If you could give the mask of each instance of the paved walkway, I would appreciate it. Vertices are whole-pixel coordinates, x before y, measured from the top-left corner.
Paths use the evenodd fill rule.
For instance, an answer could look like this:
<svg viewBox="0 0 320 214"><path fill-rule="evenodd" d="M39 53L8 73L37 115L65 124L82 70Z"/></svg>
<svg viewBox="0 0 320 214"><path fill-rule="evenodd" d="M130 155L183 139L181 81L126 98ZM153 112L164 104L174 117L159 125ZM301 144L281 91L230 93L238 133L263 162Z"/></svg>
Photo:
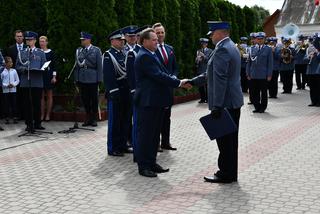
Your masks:
<svg viewBox="0 0 320 214"><path fill-rule="evenodd" d="M252 106L245 105L242 109L240 126L239 165L239 182L225 185L203 183L203 176L211 174L216 170L216 162L218 153L216 143L209 140L197 119L207 113L206 105L200 105L195 101L173 107L171 144L178 147L178 151L161 153L158 158L160 164L171 169L169 173L161 174L155 179L140 177L130 155L120 158L107 156L105 151L106 137L106 122L101 122L95 132L81 131L68 135L56 133L58 131L70 127L73 123L51 122L43 124L47 129L53 131L54 135L45 135L45 139L30 137L18 138L17 136L25 126L23 124L4 126L7 131L0 133L0 214L37 213L73 213L77 214L114 213L221 213L291 213L320 214L320 108L306 106L310 103L308 91L294 91L293 95L279 95L278 99L269 100L269 106L265 114L252 114Z"/></svg>

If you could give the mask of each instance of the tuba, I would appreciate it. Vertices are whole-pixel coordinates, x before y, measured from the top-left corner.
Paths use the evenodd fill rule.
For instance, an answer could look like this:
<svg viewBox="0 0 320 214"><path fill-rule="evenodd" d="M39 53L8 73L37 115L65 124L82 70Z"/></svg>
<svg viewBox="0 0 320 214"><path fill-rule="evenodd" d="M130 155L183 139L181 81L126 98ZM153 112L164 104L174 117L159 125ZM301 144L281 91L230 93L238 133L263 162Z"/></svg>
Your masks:
<svg viewBox="0 0 320 214"><path fill-rule="evenodd" d="M282 62L285 64L289 64L291 63L293 59L293 55L291 49L289 47L291 43L291 40L289 40L289 41L285 43L283 48L281 50L281 54Z"/></svg>
<svg viewBox="0 0 320 214"><path fill-rule="evenodd" d="M248 53L247 48L243 47L241 44L237 44L237 47L239 50L241 58L248 59Z"/></svg>

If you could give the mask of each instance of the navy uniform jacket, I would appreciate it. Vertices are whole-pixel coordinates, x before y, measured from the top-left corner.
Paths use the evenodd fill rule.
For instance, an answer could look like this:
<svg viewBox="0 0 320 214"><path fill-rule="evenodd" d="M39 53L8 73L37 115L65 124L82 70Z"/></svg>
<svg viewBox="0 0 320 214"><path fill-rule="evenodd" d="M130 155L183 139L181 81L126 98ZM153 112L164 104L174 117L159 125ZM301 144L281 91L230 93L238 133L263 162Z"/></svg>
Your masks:
<svg viewBox="0 0 320 214"><path fill-rule="evenodd" d="M103 66L103 72L104 82L106 90L106 98L114 93L119 93L119 90L123 88L123 87L127 87L128 85L127 75L125 65L125 57L124 52L111 47L109 50L104 53Z"/></svg>
<svg viewBox="0 0 320 214"><path fill-rule="evenodd" d="M320 75L320 54L317 55L312 58L310 65L309 63L308 65L306 74L309 75ZM309 59L306 55L305 60L309 60L307 61L310 62L310 57Z"/></svg>
<svg viewBox="0 0 320 214"><path fill-rule="evenodd" d="M20 75L20 87L24 88L29 87L28 76L28 61L30 61L29 68L31 70L30 75L30 79L31 81L30 86L32 87L39 88L43 88L43 70L40 70L46 61L45 53L40 49L36 48L32 51L32 53L27 50L30 50L26 48L18 53L16 64L16 69ZM36 71L31 71L33 70L38 70Z"/></svg>
<svg viewBox="0 0 320 214"><path fill-rule="evenodd" d="M248 76L252 79L267 79L268 76L272 76L273 66L273 59L272 48L268 46L264 45L263 45L259 51L259 46L255 45L257 46L252 46L249 51L249 57L246 69L247 76Z"/></svg>
<svg viewBox="0 0 320 214"><path fill-rule="evenodd" d="M289 47L290 50L293 57L291 63L287 64L284 63L282 58L281 57L280 63L279 70L282 71L294 70L294 60L295 52L293 48ZM280 51L281 53L281 50Z"/></svg>
<svg viewBox="0 0 320 214"><path fill-rule="evenodd" d="M298 47L300 46L298 46L295 51L294 59L294 63L298 65L304 65L308 64L308 60L306 60L306 50L302 50Z"/></svg>
<svg viewBox="0 0 320 214"><path fill-rule="evenodd" d="M179 72L178 69L178 65L176 61L176 57L175 56L173 47L169 45L165 44L164 43L164 47L168 57L168 64L166 65L165 66L164 61L162 56L159 50L159 47L155 52L159 59L161 61L168 71L170 75L175 75L173 76L178 77Z"/></svg>
<svg viewBox="0 0 320 214"><path fill-rule="evenodd" d="M140 50L140 46L138 45L136 45L134 49L129 50L126 55L126 60L125 60L127 76L128 77L128 81L130 89L130 92L133 93L135 92L136 83L135 82L134 62L137 54L138 54L139 50Z"/></svg>
<svg viewBox="0 0 320 214"><path fill-rule="evenodd" d="M89 50L86 51L86 49L81 47L77 49L76 54L76 61L74 73L74 78L76 82L85 83L97 83L102 82L103 77L102 70L102 56L101 51L98 47L91 45L89 49Z"/></svg>
<svg viewBox="0 0 320 214"><path fill-rule="evenodd" d="M281 48L277 46L276 46L273 53L273 70L278 71L279 69L281 57Z"/></svg>
<svg viewBox="0 0 320 214"><path fill-rule="evenodd" d="M241 59L239 51L232 40L230 38L226 38L217 44L210 58L208 63L207 72L193 79L193 83L196 85L204 85L207 80L208 88L208 105L210 111L215 107L234 109L239 108L243 105L243 96L242 92L240 79L241 65Z"/></svg>
<svg viewBox="0 0 320 214"><path fill-rule="evenodd" d="M197 71L197 75L199 75L206 72L207 66L208 61L210 57L211 52L212 54L212 49L208 48L204 48L206 49L200 49L196 52L199 53L197 52L202 52L204 55L199 62L197 58L196 59Z"/></svg>
<svg viewBox="0 0 320 214"><path fill-rule="evenodd" d="M170 75L167 69L163 65L158 58L155 53L152 53L143 47L141 47L134 64L134 68L136 77L136 89L134 97L134 101L136 106L143 107L164 107L171 106L174 100L170 96L172 89L179 86L180 80Z"/></svg>

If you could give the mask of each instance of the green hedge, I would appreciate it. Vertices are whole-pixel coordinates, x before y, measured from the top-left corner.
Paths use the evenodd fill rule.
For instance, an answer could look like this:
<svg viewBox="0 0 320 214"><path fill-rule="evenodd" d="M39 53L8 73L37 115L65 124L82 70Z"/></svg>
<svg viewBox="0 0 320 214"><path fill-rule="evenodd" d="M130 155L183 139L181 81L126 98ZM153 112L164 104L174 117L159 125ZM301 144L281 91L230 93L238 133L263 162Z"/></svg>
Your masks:
<svg viewBox="0 0 320 214"><path fill-rule="evenodd" d="M105 51L109 46L106 36L111 32L119 27L123 27L131 24L142 25L160 22L166 27L167 35L167 43L171 44L174 48L180 69L180 77L190 77L193 75L194 63L194 55L199 43L198 42L199 37L205 37L208 30L206 20L221 20L230 21L232 26L231 36L233 40L237 42L241 36L247 35L251 32L262 29L262 23L264 18L269 15L267 11L260 7L255 6L251 8L247 7L241 8L229 2L221 0L93 0L89 2L84 0L71 0L67 1L59 0L27 0L23 1L0 1L0 47L3 49L14 43L13 35L13 31L17 29L37 31L40 35L48 35L50 47L56 51L60 56L69 60L65 63L61 64L59 71L59 78L60 82L57 87L57 93L72 93L72 81L64 81L70 70L74 62L74 57L75 49L80 45L79 36L79 31L87 31L94 34L93 43Z"/></svg>

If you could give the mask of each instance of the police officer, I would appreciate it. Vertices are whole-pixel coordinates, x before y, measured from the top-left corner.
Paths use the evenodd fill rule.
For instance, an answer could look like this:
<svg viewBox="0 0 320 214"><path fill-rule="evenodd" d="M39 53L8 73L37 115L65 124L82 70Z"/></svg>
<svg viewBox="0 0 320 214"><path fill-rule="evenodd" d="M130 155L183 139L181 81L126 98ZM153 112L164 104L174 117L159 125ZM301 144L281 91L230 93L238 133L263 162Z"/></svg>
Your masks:
<svg viewBox="0 0 320 214"><path fill-rule="evenodd" d="M248 59L248 44L247 46L248 38L246 37L241 37L240 39L240 43L238 46L239 52L240 50L241 60L241 82L242 92L247 94L249 86L248 85L248 81L246 73L246 67Z"/></svg>
<svg viewBox="0 0 320 214"><path fill-rule="evenodd" d="M37 33L30 31L26 31L25 36L26 42L28 47L18 52L16 64L16 69L20 75L20 87L21 87L24 99L25 117L26 121L25 122L27 126L26 131L33 133L35 128L36 129L42 130L46 128L41 126L40 113L41 115L41 99L43 87L43 70L41 70L42 66L46 61L45 54L42 50L35 47L38 35Z"/></svg>
<svg viewBox="0 0 320 214"><path fill-rule="evenodd" d="M305 38L303 35L299 35L297 44L295 50L294 60L295 68L295 74L296 80L297 90L303 90L305 89L306 81L306 73L308 61L306 59L306 54L307 46L305 43Z"/></svg>
<svg viewBox="0 0 320 214"><path fill-rule="evenodd" d="M131 110L130 99L130 89L126 70L125 59L125 55L123 50L125 42L125 38L121 29L115 31L108 35L108 40L109 38L111 44L111 48L104 53L103 60L103 68L104 82L106 90L107 105L109 118L108 119L108 126L107 149L108 154L112 156L123 156L125 152L129 152L128 149L127 143L129 128L130 114Z"/></svg>
<svg viewBox="0 0 320 214"><path fill-rule="evenodd" d="M130 50L135 49L137 42L137 38L136 31L138 27L139 26L131 25L123 28L122 29L123 33L125 36L126 43L124 47L124 53L127 54Z"/></svg>
<svg viewBox="0 0 320 214"><path fill-rule="evenodd" d="M128 26L122 29L122 31L125 35L125 36L127 43L125 46L124 51L126 53L125 60L125 64L130 93L130 114L128 124L129 124L128 135L128 140L127 138L128 144L128 152L131 151L130 145L133 149L132 151L134 154L135 144L135 137L134 137L136 134L133 129L134 124L136 120L136 116L134 113L133 98L135 90L135 85L136 85L135 81L134 62L137 55L141 47L140 45L136 43L138 39L138 35L141 29L140 30L137 26L131 25L133 26ZM134 162L135 160L135 154L134 156Z"/></svg>
<svg viewBox="0 0 320 214"><path fill-rule="evenodd" d="M156 51L156 55L157 55L159 59L167 70L169 75L176 77L178 76L178 67L175 56L173 47L169 45L164 43L166 33L165 30L164 26L160 23L156 23L152 27L155 31L158 37L158 41L159 43L158 48ZM170 138L171 110L171 106L167 106L165 112L161 129L161 148L159 151L161 152L161 149L171 150L178 150L170 144ZM173 87L170 94L170 99L174 100L173 99Z"/></svg>
<svg viewBox="0 0 320 214"><path fill-rule="evenodd" d="M223 108L227 110L235 123L239 128L240 110L243 103L243 95L241 89L240 73L241 71L241 59L240 54L233 41L229 37L230 24L227 22L208 21L212 41L216 46L209 60L206 75L201 75L195 78L191 82L191 84L198 85L208 81L208 106L211 111L211 115L213 119L217 119L221 117ZM205 176L204 178L206 182L219 183L227 183L236 182L238 178L238 131L221 137L216 139L220 153L219 155L218 162L219 170L212 176ZM208 78L203 78L205 76Z"/></svg>
<svg viewBox="0 0 320 214"><path fill-rule="evenodd" d="M294 48L291 47L291 39L285 38L283 38L282 41L283 45L282 45L280 57L282 58L280 60L280 64L279 68L282 81L283 85L283 90L282 94L291 94L292 92L293 83L294 63Z"/></svg>
<svg viewBox="0 0 320 214"><path fill-rule="evenodd" d="M98 86L101 81L102 83L102 65L101 50L97 47L91 44L92 35L86 32L80 32L81 47L76 50L76 60L74 73L74 77L77 84L79 86L82 100L86 113L86 118L82 126L97 126L98 100Z"/></svg>
<svg viewBox="0 0 320 214"><path fill-rule="evenodd" d="M310 96L311 102L312 103L307 106L313 107L314 106L320 107L320 38L315 37L313 42L308 49L308 55L306 55L307 61L308 59L307 71L306 73L308 77L308 83L310 90Z"/></svg>
<svg viewBox="0 0 320 214"><path fill-rule="evenodd" d="M254 113L264 113L268 103L268 96L267 92L268 86L268 81L270 81L272 77L273 64L273 60L272 49L268 46L264 45L265 41L265 32L258 32L256 36L257 38L257 45L251 48L249 52L249 58L246 70L248 78L252 84L252 98L253 104L255 108Z"/></svg>
<svg viewBox="0 0 320 214"><path fill-rule="evenodd" d="M249 48L248 46L248 51L251 51L251 48L255 47L257 43L256 32L252 32L251 34L250 32L250 42L251 44ZM252 91L252 81L248 79L248 83L249 95L249 100L248 105L252 105L253 104Z"/></svg>
<svg viewBox="0 0 320 214"><path fill-rule="evenodd" d="M280 55L280 48L277 44L277 37L269 37L268 39L269 47L271 47L273 55L273 68L272 77L268 85L269 94L269 98L277 98L278 90L278 83L279 73Z"/></svg>
<svg viewBox="0 0 320 214"><path fill-rule="evenodd" d="M212 49L208 48L208 44L209 40L206 38L200 38L199 40L201 48L197 50L196 58L195 63L196 61L196 74L199 75L205 73L207 68L207 64L211 53L212 53ZM207 91L206 86L199 86L200 99L199 103L207 103Z"/></svg>

